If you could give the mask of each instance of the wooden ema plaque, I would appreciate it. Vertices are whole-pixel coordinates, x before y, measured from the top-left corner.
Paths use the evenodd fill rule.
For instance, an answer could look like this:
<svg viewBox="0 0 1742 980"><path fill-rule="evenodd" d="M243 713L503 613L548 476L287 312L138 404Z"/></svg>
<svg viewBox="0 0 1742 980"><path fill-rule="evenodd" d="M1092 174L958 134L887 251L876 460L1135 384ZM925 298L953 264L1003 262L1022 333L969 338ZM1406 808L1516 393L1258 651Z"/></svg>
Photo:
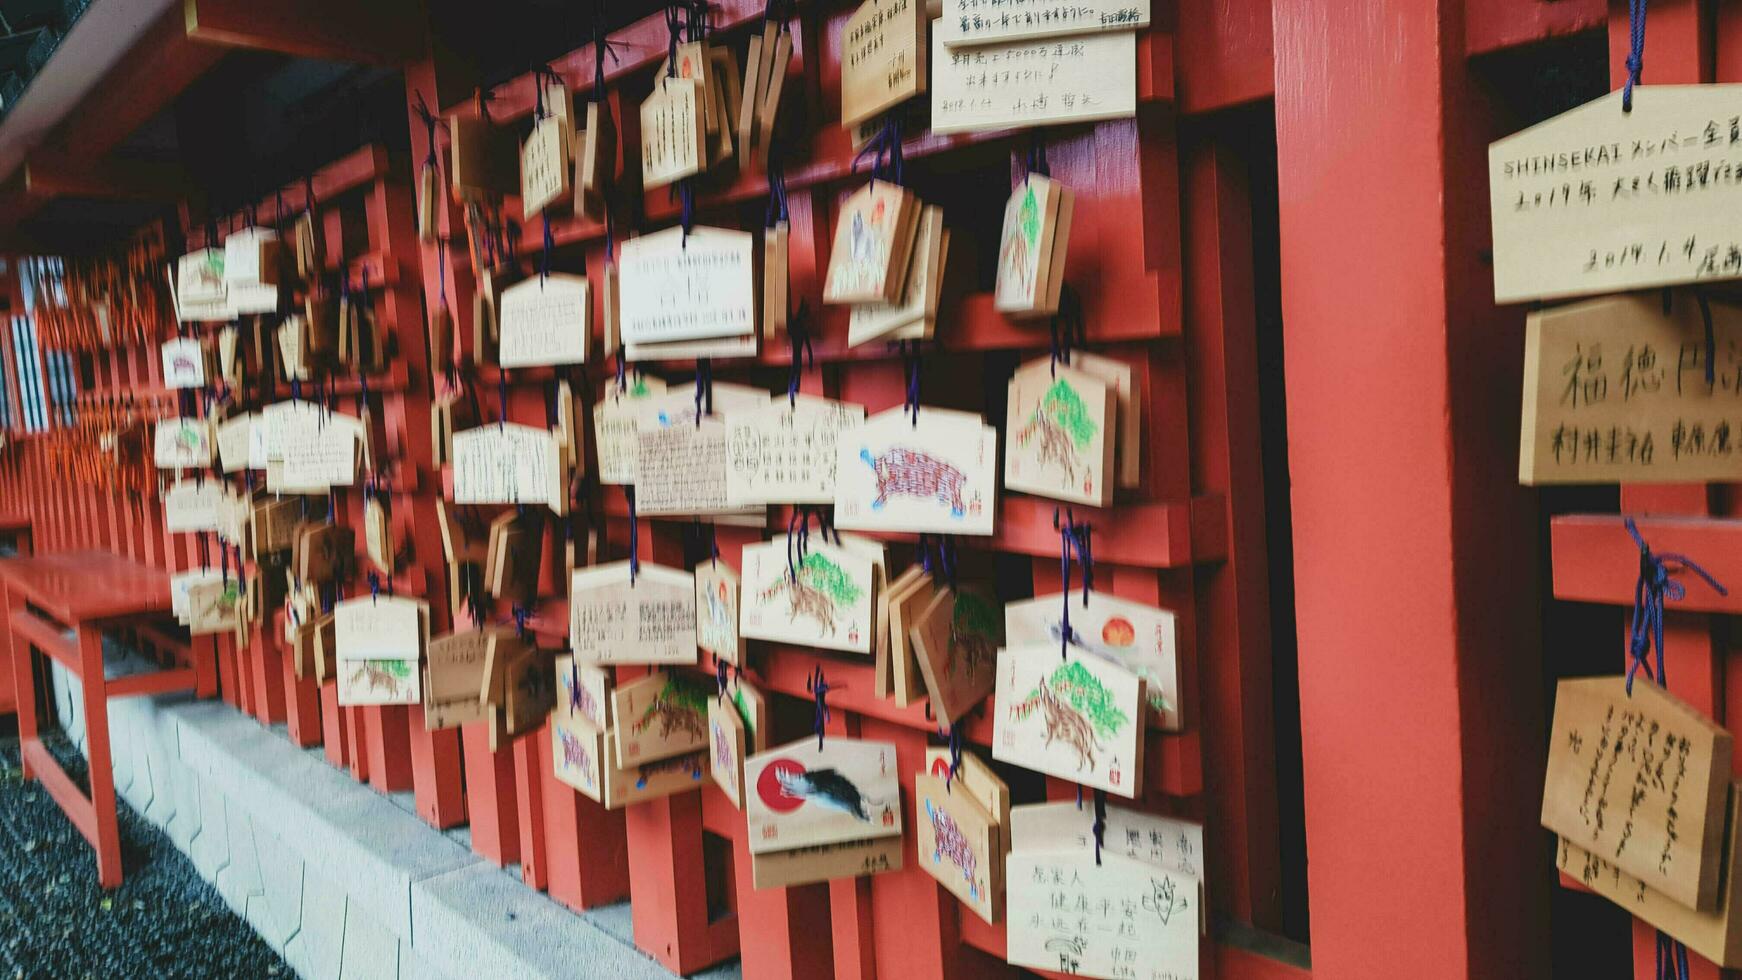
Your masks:
<svg viewBox="0 0 1742 980"><path fill-rule="evenodd" d="M756 276L754 238L749 232L697 226L686 235L680 226L626 240L619 249L619 327L623 343L630 345L655 345L716 338L754 337L756 326Z"/></svg>
<svg viewBox="0 0 1742 980"><path fill-rule="evenodd" d="M1005 0L998 8L990 7L980 0L944 0L941 18L934 23L937 36L950 48L982 44L1137 29L1150 24L1150 3L1146 0L1087 0L1062 6L1048 0Z"/></svg>
<svg viewBox="0 0 1742 980"><path fill-rule="evenodd" d="M750 852L755 855L816 845L901 836L900 796L894 744L830 736L819 747L816 738L809 738L752 756L745 765L746 807Z"/></svg>
<svg viewBox="0 0 1742 980"><path fill-rule="evenodd" d="M1003 611L988 588L966 587L958 591L946 587L938 590L923 608L908 630L914 659L923 677L934 715L948 725L965 718L995 687L996 652L1004 645Z"/></svg>
<svg viewBox="0 0 1742 980"><path fill-rule="evenodd" d="M1016 187L1007 202L1000 240L994 295L995 309L1010 315L1029 317L1056 314L1059 300L1051 289L1055 272L1060 273L1061 284L1066 251L1071 211L1067 204L1071 196L1064 184L1038 174L1030 174Z"/></svg>
<svg viewBox="0 0 1742 980"><path fill-rule="evenodd" d="M391 577L395 569L396 549L393 534L390 498L378 495L367 498L364 505L365 545L366 554L370 561L382 574Z"/></svg>
<svg viewBox="0 0 1742 980"><path fill-rule="evenodd" d="M1660 294L1606 297L1531 313L1527 319L1519 475L1523 484L1700 482L1742 479L1742 349L1742 309L1727 303L1709 302L1716 353L1714 383L1707 384L1704 321L1697 301L1686 293L1672 294L1667 312Z"/></svg>
<svg viewBox="0 0 1742 980"><path fill-rule="evenodd" d="M731 568L716 561L707 561L698 565L694 571L696 594L697 639L699 648L730 664L742 665L745 651L744 637L739 633L740 578Z"/></svg>
<svg viewBox="0 0 1742 980"><path fill-rule="evenodd" d="M1004 854L999 827L989 812L965 790L946 789L945 780L922 773L914 778L916 852L919 865L983 920L995 924L1001 916L1004 894Z"/></svg>
<svg viewBox="0 0 1742 980"><path fill-rule="evenodd" d="M687 416L662 412L643 413L638 422L635 484L637 509L642 515L657 516L713 514L731 510L726 495L727 450L725 420L719 415L697 419L686 395L674 398L688 409Z"/></svg>
<svg viewBox="0 0 1742 980"><path fill-rule="evenodd" d="M920 0L865 0L844 26L841 44L841 125L851 127L926 90L927 68L925 52L926 4Z"/></svg>
<svg viewBox="0 0 1742 980"><path fill-rule="evenodd" d="M641 129L642 181L644 189L651 190L700 173L705 168L707 156L703 92L698 80L672 77L662 74L655 78L652 91L640 108Z"/></svg>
<svg viewBox="0 0 1742 980"><path fill-rule="evenodd" d="M203 581L192 584L187 592L186 606L187 610L186 623L191 635L210 635L234 630L241 620L245 602L245 588L241 578L231 577L214 581Z"/></svg>
<svg viewBox="0 0 1742 980"><path fill-rule="evenodd" d="M695 664L697 660L694 583L692 573L642 562L632 584L627 560L574 571L570 585L570 645L578 662L602 664Z"/></svg>
<svg viewBox="0 0 1742 980"><path fill-rule="evenodd" d="M555 705L556 688L552 675L552 658L532 643L521 640L510 632L494 634L487 645L486 660L492 686L499 691L499 697L488 702L486 708L491 720L491 751L504 747L507 739L528 733L543 724Z"/></svg>
<svg viewBox="0 0 1742 980"><path fill-rule="evenodd" d="M162 418L156 425L154 433L154 463L159 469L202 468L212 465L213 439L209 423L203 419L182 417Z"/></svg>
<svg viewBox="0 0 1742 980"><path fill-rule="evenodd" d="M556 711L574 714L600 731L609 731L613 717L611 713L613 682L610 670L574 661L573 655L562 655L555 659L555 672L558 690Z"/></svg>
<svg viewBox="0 0 1742 980"><path fill-rule="evenodd" d="M1207 935L1208 920L1202 892L1205 856L1202 825L1143 811L1108 805L1102 841L1103 852L1115 853L1199 881L1199 931ZM1096 844L1093 828L1094 812L1092 806L1081 806L1071 801L1023 805L1010 810L1006 822L1005 849L1029 851L1077 851L1093 856Z"/></svg>
<svg viewBox="0 0 1742 980"><path fill-rule="evenodd" d="M574 173L570 159L570 142L563 119L553 116L538 120L520 151L521 194L523 215L528 218L540 214L547 208L570 196Z"/></svg>
<svg viewBox="0 0 1742 980"><path fill-rule="evenodd" d="M607 737L604 741L605 807L610 810L621 809L632 804L700 789L710 782L705 750L640 764L618 765L615 740Z"/></svg>
<svg viewBox="0 0 1742 980"><path fill-rule="evenodd" d="M1018 849L1009 854L1007 864L1008 963L1084 977L1156 980L1196 980L1199 976L1199 880L1104 850L1099 863L1092 852Z"/></svg>
<svg viewBox="0 0 1742 980"><path fill-rule="evenodd" d="M428 647L423 673L423 703L426 728L433 731L455 728L485 718L484 704L479 696L484 683L487 647L491 634L501 628L492 627L485 630L462 630L432 640Z"/></svg>
<svg viewBox="0 0 1742 980"><path fill-rule="evenodd" d="M1682 943L1698 955L1724 968L1742 967L1742 882L1742 786L1732 783L1720 877L1720 891L1715 910L1701 913L1664 896L1633 876L1562 837L1557 839L1556 869Z"/></svg>
<svg viewBox="0 0 1742 980"><path fill-rule="evenodd" d="M1623 112L1618 90L1490 145L1488 158L1496 303L1615 292L1742 276L1742 254L1734 246L1742 207L1727 190L1732 186L1736 152L1742 148L1742 132L1731 127L1742 85L1666 85L1634 87L1632 112Z"/></svg>
<svg viewBox="0 0 1742 980"><path fill-rule="evenodd" d="M596 802L604 803L605 779L604 764L608 740L603 733L578 715L565 711L560 700L550 719L552 739L553 773L557 779Z"/></svg>
<svg viewBox="0 0 1742 980"><path fill-rule="evenodd" d="M617 149L617 132L614 118L608 105L590 100L586 105L584 116L585 128L577 134L574 154L576 170L574 185L578 192L574 195L576 211L602 219L605 205L604 194L615 178Z"/></svg>
<svg viewBox="0 0 1742 980"><path fill-rule="evenodd" d="M1731 772L1732 736L1697 711L1647 680L1635 680L1630 698L1621 676L1563 680L1558 684L1541 815L1542 825L1645 882L1650 888L1697 911L1711 911L1717 906L1725 798Z"/></svg>
<svg viewBox="0 0 1742 980"><path fill-rule="evenodd" d="M1057 646L1008 648L999 652L993 743L994 758L1126 797L1135 797L1141 789L1143 730L1140 717L1143 681L1134 674L1106 661L1069 649L1062 658Z"/></svg>
<svg viewBox="0 0 1742 980"><path fill-rule="evenodd" d="M1095 591L1084 596L1076 592L1067 597L1057 593L1009 603L1004 608L1006 644L1015 647L1059 645L1063 628L1063 603L1068 601L1074 649L1117 664L1144 680L1148 726L1177 732L1183 727L1178 667L1179 627L1176 613Z"/></svg>
<svg viewBox="0 0 1742 980"><path fill-rule="evenodd" d="M658 672L620 685L612 693L612 716L616 719L615 734L618 760L624 764L637 764L689 753L707 746L706 716L711 693L701 680L676 672Z"/></svg>
<svg viewBox="0 0 1742 980"><path fill-rule="evenodd" d="M893 341L932 338L941 297L944 265L949 244L949 231L943 227L943 209L928 205L922 209L901 298L898 303L855 304L850 310L848 340L850 347L877 340Z"/></svg>
<svg viewBox="0 0 1742 980"><path fill-rule="evenodd" d="M1011 793L1007 785L994 771L973 752L963 751L958 770L949 784L948 792L966 792L982 808L1001 829L1000 840L1004 853L1010 851L1011 841L1009 833L1011 806ZM940 780L948 780L950 757L948 748L927 747L925 759L925 772Z"/></svg>
<svg viewBox="0 0 1742 980"><path fill-rule="evenodd" d="M164 528L171 533L216 531L220 523L220 511L226 507L227 487L223 482L215 479L194 481L178 480L163 493Z"/></svg>
<svg viewBox="0 0 1742 980"><path fill-rule="evenodd" d="M561 273L533 276L503 289L499 307L500 334L498 360L503 368L586 363L590 341L591 296L588 281L583 277Z"/></svg>
<svg viewBox="0 0 1742 980"><path fill-rule="evenodd" d="M338 695L340 705L421 704L420 666L428 635L428 605L419 600L376 595L339 602L333 610L339 688Z"/></svg>
<svg viewBox="0 0 1742 980"><path fill-rule="evenodd" d="M840 206L825 281L824 302L834 304L865 303L895 303L900 299L918 228L921 207L915 197L902 186L875 179L846 198Z"/></svg>
<svg viewBox="0 0 1742 980"><path fill-rule="evenodd" d="M637 403L666 392L666 383L658 378L637 374L630 379L625 391L610 383L593 408L595 440L600 483L608 485L634 484L639 450L638 421L642 408Z"/></svg>
<svg viewBox="0 0 1742 980"><path fill-rule="evenodd" d="M928 575L923 573L908 581L907 587L891 598L888 617L890 690L897 705L904 707L925 695L913 650L911 628L930 603L941 584Z"/></svg>
<svg viewBox="0 0 1742 980"><path fill-rule="evenodd" d="M717 697L708 700L708 739L710 775L715 784L732 804L740 810L744 808L743 788L744 765L747 754L745 726L736 705Z"/></svg>
<svg viewBox="0 0 1742 980"><path fill-rule="evenodd" d="M762 319L762 334L765 339L776 340L787 332L790 309L790 256L789 252L790 222L782 220L765 229L763 238Z"/></svg>
<svg viewBox="0 0 1742 980"><path fill-rule="evenodd" d="M872 654L876 588L873 560L858 551L814 541L801 559L794 555L789 566L789 545L783 540L745 546L742 556L743 591L739 628L744 637L857 653Z"/></svg>
<svg viewBox="0 0 1742 980"><path fill-rule="evenodd" d="M516 179L515 148L512 135L506 130L496 127L487 119L473 115L454 114L447 119L451 150L449 173L453 192L461 199L475 199L514 194L518 189Z"/></svg>
<svg viewBox="0 0 1742 980"><path fill-rule="evenodd" d="M777 397L765 406L729 411L726 416L727 440L726 495L732 506L752 506L782 503L833 503L836 491L837 444L840 431L858 426L865 419L864 407L802 394L793 400Z"/></svg>
<svg viewBox="0 0 1742 980"><path fill-rule="evenodd" d="M992 535L996 507L997 431L975 415L921 407L918 426L901 407L868 418L862 426L842 432L838 445L836 524L841 529Z"/></svg>
<svg viewBox="0 0 1742 980"><path fill-rule="evenodd" d="M1117 486L1121 489L1135 489L1141 487L1141 465L1143 449L1142 403L1134 388L1131 365L1121 360L1078 351L1071 354L1069 364L1072 369L1086 373L1098 379L1115 393L1117 416L1115 428L1117 439L1115 454L1117 474Z"/></svg>
<svg viewBox="0 0 1742 980"><path fill-rule="evenodd" d="M561 501L566 499L566 487L558 493L561 469L556 442L550 430L513 423L489 423L453 435L454 502L460 504L547 504L554 498Z"/></svg>
<svg viewBox="0 0 1742 980"><path fill-rule="evenodd" d="M1098 378L1042 358L1020 367L1008 384L1004 488L1064 501L1106 508L1113 499L1116 437L1113 429L1117 418L1114 392Z"/></svg>
<svg viewBox="0 0 1742 980"><path fill-rule="evenodd" d="M936 134L991 131L1135 117L1137 106L1137 50L1135 30L1114 33L1083 35L1046 43L1009 43L949 48L937 36L932 40L931 131Z"/></svg>

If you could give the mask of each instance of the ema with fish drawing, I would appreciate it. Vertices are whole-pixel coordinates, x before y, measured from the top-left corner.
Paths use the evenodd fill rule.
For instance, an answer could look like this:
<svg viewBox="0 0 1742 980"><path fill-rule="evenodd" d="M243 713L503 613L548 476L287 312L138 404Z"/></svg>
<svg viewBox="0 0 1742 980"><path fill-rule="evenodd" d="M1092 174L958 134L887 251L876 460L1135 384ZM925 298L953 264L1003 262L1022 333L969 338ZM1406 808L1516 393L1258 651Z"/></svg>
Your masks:
<svg viewBox="0 0 1742 980"><path fill-rule="evenodd" d="M752 756L746 763L743 781L751 853L758 854L829 843L867 840L901 834L900 789L895 773L896 755L893 744L830 737L820 747L815 740L803 740Z"/></svg>
<svg viewBox="0 0 1742 980"><path fill-rule="evenodd" d="M859 601L864 592L837 563L822 553L814 551L806 555L798 566L795 575L786 576L763 592L760 598L764 603L785 591L789 602L789 619L796 623L801 616L815 620L820 628L833 637L837 631L837 613L843 608L850 607Z"/></svg>
<svg viewBox="0 0 1742 980"><path fill-rule="evenodd" d="M1097 754L1104 746L1100 738L1112 736L1130 722L1130 718L1116 706L1110 692L1082 663L1074 661L1061 665L1033 689L1028 696L1009 708L1013 720L1022 721L1038 710L1043 712L1046 746L1050 747L1054 741L1062 741L1076 751L1078 772L1086 765L1091 772L1095 771Z"/></svg>

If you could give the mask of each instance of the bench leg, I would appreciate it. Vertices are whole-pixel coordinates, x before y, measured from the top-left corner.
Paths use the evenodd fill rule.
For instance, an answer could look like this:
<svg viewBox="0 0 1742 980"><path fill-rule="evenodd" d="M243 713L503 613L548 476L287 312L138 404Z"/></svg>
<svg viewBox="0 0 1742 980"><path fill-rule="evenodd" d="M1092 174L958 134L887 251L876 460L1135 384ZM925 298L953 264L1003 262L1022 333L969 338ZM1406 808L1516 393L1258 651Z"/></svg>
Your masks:
<svg viewBox="0 0 1742 980"><path fill-rule="evenodd" d="M117 887L122 883L122 873L117 810L111 752L101 632L93 626L81 625L78 630L88 751L90 796L95 813L97 865L100 886L107 891Z"/></svg>

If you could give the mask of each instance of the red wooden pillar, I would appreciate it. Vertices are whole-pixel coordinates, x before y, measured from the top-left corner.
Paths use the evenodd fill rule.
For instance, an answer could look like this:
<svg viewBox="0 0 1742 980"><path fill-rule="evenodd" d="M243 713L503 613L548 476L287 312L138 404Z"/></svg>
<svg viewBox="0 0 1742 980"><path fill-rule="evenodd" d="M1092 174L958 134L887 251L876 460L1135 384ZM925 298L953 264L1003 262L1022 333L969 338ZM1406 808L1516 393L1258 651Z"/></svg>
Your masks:
<svg viewBox="0 0 1742 980"><path fill-rule="evenodd" d="M1516 487L1521 312L1494 310L1490 270L1481 262L1487 236L1486 143L1500 134L1465 64L1464 11L1460 0L1371 0L1357 16L1323 4L1286 0L1273 6L1281 252L1309 869L1314 972L1336 978L1540 976L1548 975L1547 875L1510 873L1503 888L1487 886L1495 868L1541 868L1546 854L1534 804L1541 788L1543 719L1533 502Z"/></svg>
<svg viewBox="0 0 1742 980"><path fill-rule="evenodd" d="M517 862L520 858L515 792L514 762L511 750L490 751L487 722L475 722L462 727L462 740L472 847L480 856L500 866Z"/></svg>
<svg viewBox="0 0 1742 980"><path fill-rule="evenodd" d="M523 882L533 889L543 892L548 887L549 875L548 848L545 832L544 785L539 763L540 756L550 755L550 739L545 728L540 728L529 736L516 739L513 748L518 801L518 831L521 844L521 868Z"/></svg>
<svg viewBox="0 0 1742 980"><path fill-rule="evenodd" d="M630 887L623 812L605 810L603 805L583 796L555 778L548 725L527 739L535 743L542 788L550 898L578 911L617 901L629 896Z"/></svg>

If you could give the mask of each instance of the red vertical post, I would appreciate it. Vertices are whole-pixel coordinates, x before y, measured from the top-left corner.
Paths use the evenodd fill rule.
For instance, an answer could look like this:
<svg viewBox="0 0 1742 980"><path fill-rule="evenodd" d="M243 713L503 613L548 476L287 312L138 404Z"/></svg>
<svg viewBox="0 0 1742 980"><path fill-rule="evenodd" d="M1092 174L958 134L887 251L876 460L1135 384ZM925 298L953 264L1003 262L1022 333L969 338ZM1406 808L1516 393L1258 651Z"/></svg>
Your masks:
<svg viewBox="0 0 1742 980"><path fill-rule="evenodd" d="M542 790L550 898L578 911L617 901L629 896L630 890L623 811L607 811L601 804L583 796L555 777L548 725L527 739L536 744Z"/></svg>
<svg viewBox="0 0 1742 980"><path fill-rule="evenodd" d="M1486 143L1498 136L1484 90L1468 77L1460 0L1373 0L1355 17L1319 4L1290 1L1273 7L1281 253L1304 760L1314 971L1336 978L1543 976L1549 972L1547 875L1513 875L1503 890L1483 886L1490 868L1540 868L1545 853L1534 807L1519 804L1540 794L1543 754L1535 511L1532 497L1516 488L1517 399L1495 395L1495 378L1518 377L1521 311L1493 308L1491 274L1480 258L1487 242Z"/></svg>
<svg viewBox="0 0 1742 980"><path fill-rule="evenodd" d="M507 750L492 752L489 746L488 722L475 722L462 727L462 740L473 851L500 867L517 862L520 856L515 794L515 779L512 753Z"/></svg>
<svg viewBox="0 0 1742 980"><path fill-rule="evenodd" d="M521 868L523 882L537 891L547 890L549 879L548 848L545 834L543 793L544 787L539 762L541 755L549 755L550 738L538 739L545 729L541 728L529 736L516 739L513 747L518 803L518 831L521 844Z"/></svg>

